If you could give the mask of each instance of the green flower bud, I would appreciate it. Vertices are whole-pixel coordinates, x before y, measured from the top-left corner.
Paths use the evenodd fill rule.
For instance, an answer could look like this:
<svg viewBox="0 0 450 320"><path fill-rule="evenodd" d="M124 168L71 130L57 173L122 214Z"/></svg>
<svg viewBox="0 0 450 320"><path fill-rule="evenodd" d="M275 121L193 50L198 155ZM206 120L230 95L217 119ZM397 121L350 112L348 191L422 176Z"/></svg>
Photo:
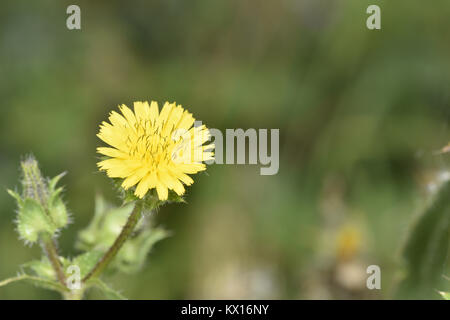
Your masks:
<svg viewBox="0 0 450 320"><path fill-rule="evenodd" d="M23 199L29 198L33 199L45 208L47 204L49 195L46 183L39 169L38 163L33 156L28 156L25 160L21 162L21 168L23 177L22 181Z"/></svg>
<svg viewBox="0 0 450 320"><path fill-rule="evenodd" d="M16 221L17 225L17 230L21 238L27 243L33 244L37 241L40 234L44 232L48 233L52 235L57 231L56 227L52 222L47 214L40 204L33 199L29 198L23 200L23 205L19 208Z"/></svg>
<svg viewBox="0 0 450 320"><path fill-rule="evenodd" d="M22 178L21 182L22 186L22 195L8 189L8 193L14 197L18 204L18 212L16 221L18 230L20 237L28 243L34 243L38 240L40 233L46 233L52 236L61 228L65 226L69 223L69 217L65 205L60 196L63 188L56 188L57 183L63 175L62 174L50 180L43 177L39 168L38 163L33 156L28 156L21 164Z"/></svg>

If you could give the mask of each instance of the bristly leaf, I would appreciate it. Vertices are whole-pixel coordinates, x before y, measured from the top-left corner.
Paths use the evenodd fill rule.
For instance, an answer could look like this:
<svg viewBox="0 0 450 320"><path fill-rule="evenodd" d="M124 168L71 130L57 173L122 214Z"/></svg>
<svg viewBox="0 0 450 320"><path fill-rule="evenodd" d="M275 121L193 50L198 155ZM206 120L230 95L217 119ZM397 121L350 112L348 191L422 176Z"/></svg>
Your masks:
<svg viewBox="0 0 450 320"><path fill-rule="evenodd" d="M4 286L11 283L20 281L24 281L33 285L43 288L60 292L61 293L69 291L66 287L62 286L59 282L47 279L42 278L35 276L31 276L26 274L22 274L15 277L7 279L6 279L0 282L0 287Z"/></svg>
<svg viewBox="0 0 450 320"><path fill-rule="evenodd" d="M56 191L56 186L60 179L66 175L66 172L64 172L60 174L49 180L48 184L48 188L50 192L51 193L52 193Z"/></svg>
<svg viewBox="0 0 450 320"><path fill-rule="evenodd" d="M23 200L20 195L16 192L9 189L7 189L8 194L9 194L13 197L14 197L17 202L19 208L23 206Z"/></svg>
<svg viewBox="0 0 450 320"><path fill-rule="evenodd" d="M433 200L431 206L422 214L413 227L404 248L403 255L406 265L406 275L400 284L399 289L397 294L399 298L413 298L417 299L424 298L437 298L436 290L446 286L442 276L449 268L447 259L450 255L450 180L443 184Z"/></svg>
<svg viewBox="0 0 450 320"><path fill-rule="evenodd" d="M64 203L58 194L59 194L60 190L54 193L56 194L51 194L50 197L48 205L48 211L51 218L55 225L58 229L62 228L68 225L69 223L69 215L67 211L66 207Z"/></svg>
<svg viewBox="0 0 450 320"><path fill-rule="evenodd" d="M32 244L37 241L40 233L45 232L51 235L55 233L57 228L53 223L40 204L34 200L30 198L24 200L22 207L19 208L17 220L17 229L21 238L27 242Z"/></svg>
<svg viewBox="0 0 450 320"><path fill-rule="evenodd" d="M48 189L49 197L47 205L49 215L54 223L58 229L62 228L68 225L70 221L68 212L64 203L61 197L61 192L62 194L63 188L55 188L59 180L67 173L63 172L50 180L48 183Z"/></svg>

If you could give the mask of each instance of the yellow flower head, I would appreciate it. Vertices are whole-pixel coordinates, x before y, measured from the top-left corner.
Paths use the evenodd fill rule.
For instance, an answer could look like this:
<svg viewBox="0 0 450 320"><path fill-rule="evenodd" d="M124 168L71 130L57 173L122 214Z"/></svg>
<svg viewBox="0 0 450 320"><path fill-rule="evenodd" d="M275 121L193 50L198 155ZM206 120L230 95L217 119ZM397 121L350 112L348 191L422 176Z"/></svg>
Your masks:
<svg viewBox="0 0 450 320"><path fill-rule="evenodd" d="M134 102L134 112L124 105L119 106L122 115L114 111L110 113L109 119L110 123L104 121L100 126L100 131L97 136L112 147L99 147L96 151L111 158L98 163L100 170L104 170L110 178L123 178L122 188L127 189L136 186L134 192L137 197L143 198L148 191L156 187L159 200L167 200L169 188L179 195L184 194L185 190L183 184L190 185L194 182L188 174L193 174L206 169L206 165L201 162L213 159L213 144L204 145L210 138L210 132L204 125L193 127L194 121L192 114L182 108L182 106L166 102L160 113L157 102L152 101L150 105L146 102Z"/></svg>

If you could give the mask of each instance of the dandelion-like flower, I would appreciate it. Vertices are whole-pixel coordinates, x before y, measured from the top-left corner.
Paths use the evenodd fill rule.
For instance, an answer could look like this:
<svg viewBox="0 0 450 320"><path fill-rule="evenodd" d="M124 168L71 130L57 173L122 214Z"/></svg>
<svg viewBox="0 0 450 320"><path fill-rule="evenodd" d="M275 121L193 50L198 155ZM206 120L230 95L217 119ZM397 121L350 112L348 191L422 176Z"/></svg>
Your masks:
<svg viewBox="0 0 450 320"><path fill-rule="evenodd" d="M188 174L194 174L207 168L203 161L213 160L213 152L214 144L205 144L210 138L209 130L203 125L199 126L193 126L195 120L191 114L175 103L166 102L160 113L157 102L152 101L150 105L146 102L134 102L134 112L124 105L119 106L122 115L114 111L110 113L109 119L110 123L104 121L100 126L100 131L97 136L112 147L99 147L96 151L111 158L98 163L100 170L104 170L110 178L123 178L122 186L125 190L135 187L134 194L142 199L150 189L156 189L159 200L168 200L168 190L172 190L181 196L186 191L183 185L190 185L194 182Z"/></svg>

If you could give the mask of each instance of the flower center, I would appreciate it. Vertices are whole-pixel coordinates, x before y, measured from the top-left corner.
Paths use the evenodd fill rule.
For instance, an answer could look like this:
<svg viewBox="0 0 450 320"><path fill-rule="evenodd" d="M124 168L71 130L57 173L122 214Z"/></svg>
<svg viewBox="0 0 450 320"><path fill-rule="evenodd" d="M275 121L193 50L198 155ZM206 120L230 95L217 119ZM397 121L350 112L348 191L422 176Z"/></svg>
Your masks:
<svg viewBox="0 0 450 320"><path fill-rule="evenodd" d="M172 160L172 151L177 143L177 141L170 138L172 134L163 135L160 128L151 124L149 120L141 121L135 125L134 129L128 137L126 141L130 158L146 162L150 166L155 167L162 163L167 163Z"/></svg>

